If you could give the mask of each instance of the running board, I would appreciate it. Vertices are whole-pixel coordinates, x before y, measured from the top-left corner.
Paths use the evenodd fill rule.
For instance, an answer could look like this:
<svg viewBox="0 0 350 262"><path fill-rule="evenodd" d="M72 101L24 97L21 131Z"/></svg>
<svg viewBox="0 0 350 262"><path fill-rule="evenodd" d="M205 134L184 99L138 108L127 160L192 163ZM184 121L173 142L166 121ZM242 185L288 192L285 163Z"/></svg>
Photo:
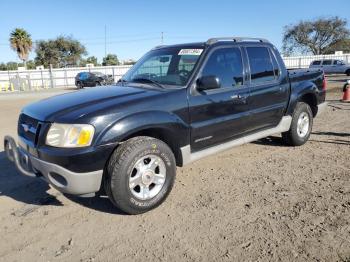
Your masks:
<svg viewBox="0 0 350 262"><path fill-rule="evenodd" d="M284 116L280 122L276 127L245 136L238 139L232 140L228 142L218 145L196 152L192 153L190 145L185 146L180 149L181 151L183 161L183 165L187 164L205 157L227 150L231 148L257 140L272 135L288 131L290 128L292 120L292 116Z"/></svg>

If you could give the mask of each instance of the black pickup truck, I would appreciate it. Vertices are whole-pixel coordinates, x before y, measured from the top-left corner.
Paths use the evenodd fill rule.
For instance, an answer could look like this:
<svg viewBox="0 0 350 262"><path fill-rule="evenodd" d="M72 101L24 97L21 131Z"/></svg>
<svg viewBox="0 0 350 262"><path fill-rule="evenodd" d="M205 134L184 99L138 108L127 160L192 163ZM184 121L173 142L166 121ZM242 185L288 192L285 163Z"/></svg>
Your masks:
<svg viewBox="0 0 350 262"><path fill-rule="evenodd" d="M4 145L8 158L13 161L20 172L25 175L43 178L55 188L64 193L91 197L97 192L105 192L115 206L130 214L143 213L160 205L170 192L174 183L176 168L223 150L272 135L281 133L286 145L297 146L304 144L310 136L314 117L325 107L326 81L323 73L320 69L287 70L277 49L265 39L230 37L209 39L205 42L156 47L144 56L114 85L73 92L46 99L27 106L21 112L18 123L18 146L12 137L5 136Z"/></svg>

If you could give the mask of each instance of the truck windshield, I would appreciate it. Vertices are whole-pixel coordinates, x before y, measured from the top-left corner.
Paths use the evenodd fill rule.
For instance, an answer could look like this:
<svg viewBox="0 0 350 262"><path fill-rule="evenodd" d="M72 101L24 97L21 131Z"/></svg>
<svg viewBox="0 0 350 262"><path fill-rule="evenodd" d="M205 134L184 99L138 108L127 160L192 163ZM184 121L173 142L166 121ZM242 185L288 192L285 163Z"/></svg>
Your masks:
<svg viewBox="0 0 350 262"><path fill-rule="evenodd" d="M182 86L186 85L201 54L204 49L176 48L163 48L161 49L153 50L149 52L138 61L124 76L121 81L124 82L128 82L157 83L164 87L169 86Z"/></svg>

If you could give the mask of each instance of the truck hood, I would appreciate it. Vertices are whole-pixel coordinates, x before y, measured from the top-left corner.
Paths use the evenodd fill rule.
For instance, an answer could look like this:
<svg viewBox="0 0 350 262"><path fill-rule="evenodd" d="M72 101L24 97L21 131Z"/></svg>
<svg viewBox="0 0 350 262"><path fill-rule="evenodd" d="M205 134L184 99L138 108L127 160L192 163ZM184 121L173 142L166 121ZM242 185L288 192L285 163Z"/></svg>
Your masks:
<svg viewBox="0 0 350 262"><path fill-rule="evenodd" d="M75 118L79 118L87 114L93 110L99 110L111 105L111 104L116 105L119 103L125 102L139 98L143 98L152 95L159 94L160 90L154 89L147 89L138 87L126 86L106 86L86 89L51 97L29 105L23 108L23 113L41 121L53 122L58 120L64 116L69 116Z"/></svg>

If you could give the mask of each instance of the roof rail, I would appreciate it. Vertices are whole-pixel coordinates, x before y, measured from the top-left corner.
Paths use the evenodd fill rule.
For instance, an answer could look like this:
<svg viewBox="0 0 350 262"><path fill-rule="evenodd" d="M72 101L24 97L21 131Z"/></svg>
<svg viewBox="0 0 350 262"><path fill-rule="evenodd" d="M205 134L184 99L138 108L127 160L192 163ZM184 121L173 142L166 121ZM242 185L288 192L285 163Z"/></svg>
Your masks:
<svg viewBox="0 0 350 262"><path fill-rule="evenodd" d="M259 42L270 43L267 39L261 38L243 37L217 37L215 38L211 38L207 40L206 44L210 45L219 41L232 41L236 42L251 41L255 41Z"/></svg>

